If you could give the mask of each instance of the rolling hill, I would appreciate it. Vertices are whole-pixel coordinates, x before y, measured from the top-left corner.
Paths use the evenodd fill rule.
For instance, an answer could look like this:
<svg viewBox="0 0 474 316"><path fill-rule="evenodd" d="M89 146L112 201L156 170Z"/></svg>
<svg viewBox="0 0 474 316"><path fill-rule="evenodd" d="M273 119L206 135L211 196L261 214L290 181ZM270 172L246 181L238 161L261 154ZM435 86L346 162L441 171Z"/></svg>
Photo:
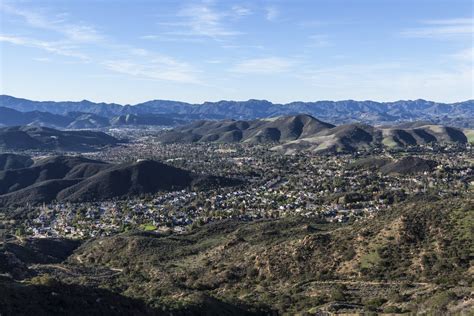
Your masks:
<svg viewBox="0 0 474 316"><path fill-rule="evenodd" d="M335 126L322 122L308 115L297 115L293 116L246 121L225 120L223 121L198 121L182 127L178 127L169 132L163 134L160 140L165 143L178 142L244 142L255 143L278 142L284 142L304 138Z"/></svg>
<svg viewBox="0 0 474 316"><path fill-rule="evenodd" d="M87 131L62 131L50 128L34 126L16 126L0 128L0 150L10 151L19 150L38 150L47 151L51 150L62 151L93 151L106 146L113 146L118 144L119 140L103 132Z"/></svg>
<svg viewBox="0 0 474 316"><path fill-rule="evenodd" d="M357 123L336 126L321 121L309 115L296 115L292 116L279 117L247 121L224 120L220 121L199 121L165 132L158 138L164 143L183 142L187 143L196 142L215 142L230 143L235 142L258 143L279 143L273 148L290 154L303 150L308 150L316 152L351 152L382 146L392 148L441 142L466 143L468 138L463 130L455 128L437 125L413 124L406 128L396 126L386 127L376 127L365 124Z"/></svg>
<svg viewBox="0 0 474 316"><path fill-rule="evenodd" d="M361 124L350 124L348 125L342 125L326 131L316 134L311 137L299 139L276 146L274 149L289 153L293 153L299 150L309 150L315 152L353 152L370 148L380 147L393 148L400 148L417 145L426 145L432 143L456 143L463 144L469 142L464 130L446 126L430 125L425 125L414 128L410 128L404 129L396 127L387 128L370 126Z"/></svg>
<svg viewBox="0 0 474 316"><path fill-rule="evenodd" d="M147 160L115 165L79 157L58 156L38 160L32 166L20 169L0 171L0 206L26 205L27 203L34 204L56 200L74 202L103 200L155 193L159 191L179 190L194 187L201 189L219 186L234 185L239 183L233 180L224 178L198 175L154 161Z"/></svg>

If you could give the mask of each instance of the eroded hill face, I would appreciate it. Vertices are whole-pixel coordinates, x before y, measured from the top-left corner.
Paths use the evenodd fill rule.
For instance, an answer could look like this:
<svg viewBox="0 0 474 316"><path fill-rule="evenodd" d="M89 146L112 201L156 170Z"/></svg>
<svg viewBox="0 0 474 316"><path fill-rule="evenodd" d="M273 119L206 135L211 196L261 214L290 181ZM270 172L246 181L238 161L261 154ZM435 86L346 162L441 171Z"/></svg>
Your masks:
<svg viewBox="0 0 474 316"><path fill-rule="evenodd" d="M423 125L417 126L412 124L407 127L375 127L364 124L351 124L336 126L322 122L309 115L295 115L297 116L280 117L250 121L236 121L232 120L220 121L200 121L181 127L176 128L160 136L160 140L165 143L219 142L224 143L242 142L249 143L279 143L273 149L289 154L304 150L315 152L352 152L382 147L391 148L400 148L417 145L423 145L433 143L464 143L468 142L467 132L456 128L434 125Z"/></svg>
<svg viewBox="0 0 474 316"><path fill-rule="evenodd" d="M146 194L151 194L160 191L179 190L194 187L204 189L209 187L233 185L238 182L228 179L217 177L199 175L155 161L147 160L115 165L79 157L57 156L38 160L29 167L11 170L0 171L0 206L8 206L34 204L54 201L67 201L71 202L96 201Z"/></svg>

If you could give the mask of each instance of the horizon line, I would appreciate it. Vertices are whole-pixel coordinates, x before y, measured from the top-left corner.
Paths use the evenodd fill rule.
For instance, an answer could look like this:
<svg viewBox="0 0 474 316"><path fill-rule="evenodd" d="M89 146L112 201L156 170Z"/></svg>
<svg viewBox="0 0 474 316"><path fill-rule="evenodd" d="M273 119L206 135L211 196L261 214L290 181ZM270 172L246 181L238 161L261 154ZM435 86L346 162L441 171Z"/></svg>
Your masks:
<svg viewBox="0 0 474 316"><path fill-rule="evenodd" d="M372 102L382 104L387 104L401 102L413 102L420 101L429 102L437 104L441 104L452 105L460 103L470 102L474 101L474 99L470 99L453 102L442 102L430 100L422 98L414 99L400 99L392 101L377 101L369 99L364 100L348 99L335 100L323 99L311 101L305 101L297 100L285 103L274 102L266 99L258 99L252 98L245 100L222 99L217 101L204 101L200 103L193 103L185 101L165 99L150 99L145 101L132 104L127 102L126 104L113 102L95 101L89 99L75 100L50 100L52 99L43 100L31 99L19 97L7 94L0 94L0 97L6 97L34 102L47 102L62 103L69 102L73 103L88 102L96 104L116 105L124 107L127 106L135 106L154 101L170 102L183 103L194 106L201 106L207 103L234 102L248 102L252 101L267 102L277 106L284 106L296 103L307 103L330 102L336 103L341 102Z"/></svg>

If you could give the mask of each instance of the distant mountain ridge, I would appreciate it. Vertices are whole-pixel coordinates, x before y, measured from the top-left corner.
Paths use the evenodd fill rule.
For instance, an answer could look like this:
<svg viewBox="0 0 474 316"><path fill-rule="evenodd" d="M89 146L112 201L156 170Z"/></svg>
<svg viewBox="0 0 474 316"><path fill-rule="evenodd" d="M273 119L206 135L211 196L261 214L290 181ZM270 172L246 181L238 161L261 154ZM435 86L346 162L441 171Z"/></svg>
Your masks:
<svg viewBox="0 0 474 316"><path fill-rule="evenodd" d="M134 105L123 105L112 103L94 103L86 100L75 102L32 101L5 95L0 95L0 106L23 112L39 111L62 115L66 115L71 112L80 112L94 114L110 119L117 116L131 114L135 115L154 114L166 115L188 120L205 119L239 119L246 120L284 115L307 114L334 124L341 124L355 122L363 122L369 124L386 124L409 121L417 121L421 120L436 123L461 127L474 127L474 100L471 100L449 104L422 100L414 100L389 102L359 101L350 100L340 101L294 102L286 104L275 104L265 100L231 101L207 102L200 104L192 104L178 101L154 100Z"/></svg>
<svg viewBox="0 0 474 316"><path fill-rule="evenodd" d="M118 115L111 118L104 117L97 114L81 112L69 112L64 115L38 111L24 112L4 107L0 107L0 126L17 126L22 125L37 126L41 126L64 129L94 129L106 127L125 126L140 126L144 125L157 126L174 126L188 121L176 117L165 114L128 114Z"/></svg>

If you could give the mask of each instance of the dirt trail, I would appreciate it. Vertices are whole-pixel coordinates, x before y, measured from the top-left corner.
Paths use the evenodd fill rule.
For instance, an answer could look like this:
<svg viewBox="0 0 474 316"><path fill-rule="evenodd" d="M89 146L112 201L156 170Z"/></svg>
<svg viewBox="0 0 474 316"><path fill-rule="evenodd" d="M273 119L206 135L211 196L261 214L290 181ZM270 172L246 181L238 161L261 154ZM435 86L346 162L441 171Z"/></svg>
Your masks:
<svg viewBox="0 0 474 316"><path fill-rule="evenodd" d="M357 285L373 285L377 286L392 285L400 285L405 284L405 282L399 281L369 281L347 280L338 280L324 281L311 280L296 284L299 286L312 283L313 284L334 284ZM410 282L410 284L420 286L427 286L431 285L431 283L419 282Z"/></svg>
<svg viewBox="0 0 474 316"><path fill-rule="evenodd" d="M103 271L97 274L87 274L89 273L84 274L81 272L75 271L71 268L75 268L66 266L68 265L57 264L36 264L29 266L34 270L38 270L51 269L60 270L72 276L82 276L84 275L88 277L95 278L107 278L116 276L122 273L124 269L116 268L103 267ZM82 263L82 262L78 257L78 261Z"/></svg>

